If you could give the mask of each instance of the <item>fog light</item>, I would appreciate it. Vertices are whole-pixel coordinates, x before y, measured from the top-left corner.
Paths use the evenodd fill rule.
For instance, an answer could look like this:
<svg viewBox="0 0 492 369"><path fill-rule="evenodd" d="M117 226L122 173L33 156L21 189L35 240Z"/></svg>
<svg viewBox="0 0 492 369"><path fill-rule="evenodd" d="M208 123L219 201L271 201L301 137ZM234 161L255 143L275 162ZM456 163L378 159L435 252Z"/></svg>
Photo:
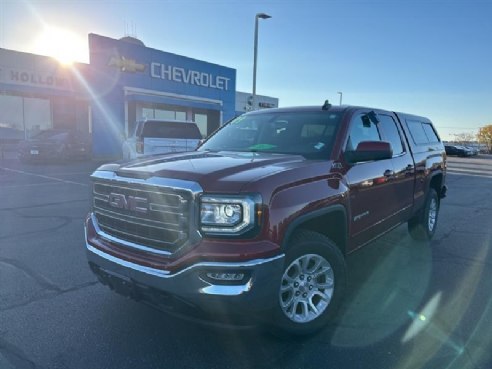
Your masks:
<svg viewBox="0 0 492 369"><path fill-rule="evenodd" d="M213 272L208 272L210 273L206 273L206 276L211 279L219 281L240 281L244 279L244 273L233 273Z"/></svg>

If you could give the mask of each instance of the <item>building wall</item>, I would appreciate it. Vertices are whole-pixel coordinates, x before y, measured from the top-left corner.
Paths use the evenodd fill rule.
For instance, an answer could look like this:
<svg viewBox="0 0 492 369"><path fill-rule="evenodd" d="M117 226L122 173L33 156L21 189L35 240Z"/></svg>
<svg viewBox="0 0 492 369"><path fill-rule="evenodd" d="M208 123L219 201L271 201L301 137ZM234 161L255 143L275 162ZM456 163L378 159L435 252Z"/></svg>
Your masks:
<svg viewBox="0 0 492 369"><path fill-rule="evenodd" d="M90 64L77 63L69 67L63 66L53 58L10 50L0 49L0 128L15 131L19 137L29 138L41 130L52 128L67 128L92 134L93 152L96 157L120 158L122 142L133 133L135 121L147 118L184 120L196 122L204 138L228 120L253 108L249 105L251 94L236 92L236 70L231 68L153 49L138 43L89 34ZM259 95L256 101L256 108L278 107L278 99Z"/></svg>
<svg viewBox="0 0 492 369"><path fill-rule="evenodd" d="M123 140L132 133L133 121L148 117L173 115L180 118L184 115L187 120L203 120L204 114L206 121L201 128L205 136L235 115L236 70L226 67L153 49L127 41L117 40L94 34L89 34L90 62L91 68L87 77L91 85L93 98L92 109L93 142L95 154L101 156L119 156Z"/></svg>
<svg viewBox="0 0 492 369"><path fill-rule="evenodd" d="M48 57L4 49L0 49L0 127L10 128L22 132L22 136L26 138L32 137L41 130L52 128L64 128L75 129L88 133L87 115L85 118L76 112L79 110L88 111L88 105L74 72L77 67L71 68L62 66L55 60Z"/></svg>
<svg viewBox="0 0 492 369"><path fill-rule="evenodd" d="M235 105L236 115L239 115L248 111L255 110L270 108L277 108L279 104L279 99L277 98L261 95L256 95L255 106L253 106L252 95L251 93L240 92L236 92L236 101Z"/></svg>

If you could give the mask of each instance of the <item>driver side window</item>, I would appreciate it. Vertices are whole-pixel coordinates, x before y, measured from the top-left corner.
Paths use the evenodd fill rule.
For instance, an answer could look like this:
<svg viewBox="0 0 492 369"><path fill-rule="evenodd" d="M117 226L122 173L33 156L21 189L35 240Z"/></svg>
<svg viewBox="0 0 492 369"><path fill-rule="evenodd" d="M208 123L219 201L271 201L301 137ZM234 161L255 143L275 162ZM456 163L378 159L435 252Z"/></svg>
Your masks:
<svg viewBox="0 0 492 369"><path fill-rule="evenodd" d="M349 136L346 148L347 151L351 151L356 150L358 144L363 141L380 141L381 137L376 124L370 122L364 114L360 114L352 120Z"/></svg>

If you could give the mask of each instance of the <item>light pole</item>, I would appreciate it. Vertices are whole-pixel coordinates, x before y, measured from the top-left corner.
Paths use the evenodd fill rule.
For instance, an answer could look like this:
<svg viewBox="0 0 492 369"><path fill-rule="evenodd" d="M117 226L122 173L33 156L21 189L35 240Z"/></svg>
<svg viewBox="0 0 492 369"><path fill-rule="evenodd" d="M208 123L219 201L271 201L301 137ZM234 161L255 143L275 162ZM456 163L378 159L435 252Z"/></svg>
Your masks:
<svg viewBox="0 0 492 369"><path fill-rule="evenodd" d="M264 13L257 13L255 17L255 23L254 44L254 56L253 77L253 83L252 104L252 110L256 110L256 80L257 62L257 58L258 36L258 21L261 17L261 19L266 19L271 18L271 16Z"/></svg>
<svg viewBox="0 0 492 369"><path fill-rule="evenodd" d="M342 105L342 97L343 93L341 92L337 92L340 96L339 101L339 105Z"/></svg>

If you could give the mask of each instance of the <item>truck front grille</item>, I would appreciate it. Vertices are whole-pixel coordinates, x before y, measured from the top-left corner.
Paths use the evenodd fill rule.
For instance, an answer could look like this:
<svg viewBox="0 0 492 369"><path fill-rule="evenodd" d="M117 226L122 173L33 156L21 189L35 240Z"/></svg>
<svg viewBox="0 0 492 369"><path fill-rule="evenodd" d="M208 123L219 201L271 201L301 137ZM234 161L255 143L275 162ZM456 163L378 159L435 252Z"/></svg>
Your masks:
<svg viewBox="0 0 492 369"><path fill-rule="evenodd" d="M172 254L178 250L189 238L190 226L190 218L192 201L191 194L184 190L140 184L121 184L95 182L93 188L93 209L100 229L110 236L141 246L154 249Z"/></svg>

